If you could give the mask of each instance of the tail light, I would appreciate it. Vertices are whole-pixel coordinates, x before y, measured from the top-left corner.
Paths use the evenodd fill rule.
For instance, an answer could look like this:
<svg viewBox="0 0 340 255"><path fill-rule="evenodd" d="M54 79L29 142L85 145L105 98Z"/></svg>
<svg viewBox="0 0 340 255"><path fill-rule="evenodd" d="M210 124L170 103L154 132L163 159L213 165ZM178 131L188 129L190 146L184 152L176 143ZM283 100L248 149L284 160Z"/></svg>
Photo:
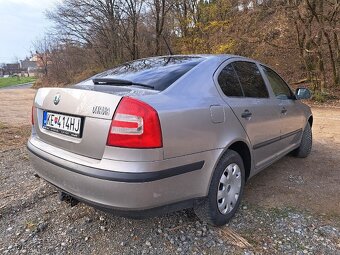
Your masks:
<svg viewBox="0 0 340 255"><path fill-rule="evenodd" d="M141 101L127 97L123 97L117 108L112 121L107 140L107 145L112 146L128 148L162 148L162 136L160 123L158 115L155 109L154 109L149 105Z"/></svg>
<svg viewBox="0 0 340 255"><path fill-rule="evenodd" d="M35 108L36 107L32 106L31 118L31 122L33 126L34 124L34 112Z"/></svg>

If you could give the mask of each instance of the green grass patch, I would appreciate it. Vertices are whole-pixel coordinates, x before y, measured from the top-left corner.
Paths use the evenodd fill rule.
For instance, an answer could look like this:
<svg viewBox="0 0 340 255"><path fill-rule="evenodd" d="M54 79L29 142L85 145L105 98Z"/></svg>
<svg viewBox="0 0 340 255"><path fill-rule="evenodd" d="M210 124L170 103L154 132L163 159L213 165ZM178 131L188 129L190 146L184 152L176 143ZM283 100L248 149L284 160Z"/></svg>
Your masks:
<svg viewBox="0 0 340 255"><path fill-rule="evenodd" d="M36 81L36 78L34 77L9 77L7 78L0 78L0 88L16 85L18 85L22 84Z"/></svg>

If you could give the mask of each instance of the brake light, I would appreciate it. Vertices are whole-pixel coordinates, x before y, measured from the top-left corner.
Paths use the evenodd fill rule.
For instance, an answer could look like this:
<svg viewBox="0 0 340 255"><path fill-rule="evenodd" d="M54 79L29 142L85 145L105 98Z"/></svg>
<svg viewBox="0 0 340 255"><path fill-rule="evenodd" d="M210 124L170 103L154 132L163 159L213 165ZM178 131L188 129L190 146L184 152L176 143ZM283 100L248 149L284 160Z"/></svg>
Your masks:
<svg viewBox="0 0 340 255"><path fill-rule="evenodd" d="M33 126L34 124L34 112L35 108L36 107L32 106L31 118L31 122Z"/></svg>
<svg viewBox="0 0 340 255"><path fill-rule="evenodd" d="M162 136L160 123L157 111L147 104L141 101L127 97L123 97L117 108L112 121L107 140L107 145L112 146L128 148L158 148L162 147Z"/></svg>

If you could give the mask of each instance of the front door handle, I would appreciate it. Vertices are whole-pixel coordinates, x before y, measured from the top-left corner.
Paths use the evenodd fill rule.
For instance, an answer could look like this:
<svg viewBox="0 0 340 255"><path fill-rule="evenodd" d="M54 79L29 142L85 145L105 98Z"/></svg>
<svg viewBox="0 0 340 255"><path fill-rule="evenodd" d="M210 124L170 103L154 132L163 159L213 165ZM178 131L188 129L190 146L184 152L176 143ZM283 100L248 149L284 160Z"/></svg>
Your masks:
<svg viewBox="0 0 340 255"><path fill-rule="evenodd" d="M252 114L249 110L245 110L241 115L242 118L246 118L247 119L251 117L252 115Z"/></svg>
<svg viewBox="0 0 340 255"><path fill-rule="evenodd" d="M284 106L281 111L281 114L286 114L287 112L287 110Z"/></svg>

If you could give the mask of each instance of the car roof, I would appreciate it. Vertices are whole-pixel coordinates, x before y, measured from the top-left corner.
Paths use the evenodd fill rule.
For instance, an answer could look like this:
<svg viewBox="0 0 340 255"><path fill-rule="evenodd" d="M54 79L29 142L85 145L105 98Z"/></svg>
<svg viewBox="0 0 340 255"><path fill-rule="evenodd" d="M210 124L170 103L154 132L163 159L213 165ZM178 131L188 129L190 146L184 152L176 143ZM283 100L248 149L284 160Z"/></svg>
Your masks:
<svg viewBox="0 0 340 255"><path fill-rule="evenodd" d="M233 58L239 58L250 59L248 58L243 56L232 54L176 54L172 55L168 55L154 56L155 57L195 57L212 58L226 58L224 59Z"/></svg>
<svg viewBox="0 0 340 255"><path fill-rule="evenodd" d="M175 55L170 55L154 56L154 58L161 57L159 58L166 57L164 58L170 57L168 58L175 57L187 57L198 58L196 57L206 58L206 60L218 60L223 62L229 59L234 58L241 59L245 61L247 61L256 62L261 64L259 61L246 57L238 55L230 54L177 54ZM149 57L147 58L151 58L153 57Z"/></svg>
<svg viewBox="0 0 340 255"><path fill-rule="evenodd" d="M152 58L160 58L183 57L190 57L195 58L200 57L209 59L216 58L224 58L222 59L236 58L249 59L247 60L256 61L254 60L243 56L231 54L175 54L173 55L166 55L152 56L139 59L135 59L138 60Z"/></svg>

